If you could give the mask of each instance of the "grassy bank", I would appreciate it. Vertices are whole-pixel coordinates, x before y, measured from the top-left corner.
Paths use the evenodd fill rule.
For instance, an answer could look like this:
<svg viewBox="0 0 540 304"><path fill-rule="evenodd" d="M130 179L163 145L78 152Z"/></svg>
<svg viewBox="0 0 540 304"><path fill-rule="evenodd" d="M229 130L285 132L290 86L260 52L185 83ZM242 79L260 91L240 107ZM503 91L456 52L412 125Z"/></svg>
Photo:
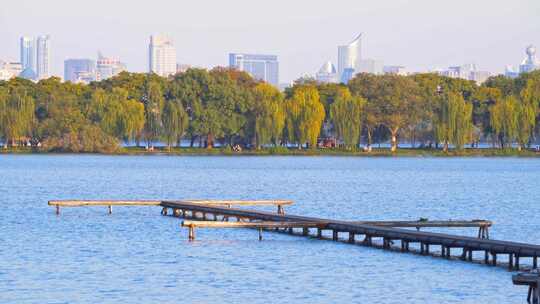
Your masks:
<svg viewBox="0 0 540 304"><path fill-rule="evenodd" d="M157 148L153 151L149 151L142 147L130 147L122 148L114 153L107 153L110 155L191 155L195 156L200 155L229 155L262 156L280 155L295 156L318 156L333 155L337 156L382 157L540 157L540 152L529 150L518 151L517 149L467 149L460 151L453 151L445 152L436 149L402 148L393 153L388 149L374 149L370 153L359 150L331 149L312 149L304 150L281 148L275 148L256 150L244 150L241 152L236 152L228 148L216 148L212 149L196 148L173 148L169 151L166 147L161 147ZM25 147L16 147L5 149L0 147L0 154L47 154L51 152Z"/></svg>

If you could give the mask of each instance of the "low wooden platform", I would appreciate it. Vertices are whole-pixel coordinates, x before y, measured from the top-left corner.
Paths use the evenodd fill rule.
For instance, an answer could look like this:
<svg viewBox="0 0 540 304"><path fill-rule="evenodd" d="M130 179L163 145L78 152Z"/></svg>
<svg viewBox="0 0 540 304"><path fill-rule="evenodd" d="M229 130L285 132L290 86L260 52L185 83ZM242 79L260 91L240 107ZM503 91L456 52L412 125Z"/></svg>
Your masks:
<svg viewBox="0 0 540 304"><path fill-rule="evenodd" d="M514 285L524 285L529 287L528 290L527 303L540 304L540 273L537 271L532 272L520 273L512 276L512 280Z"/></svg>
<svg viewBox="0 0 540 304"><path fill-rule="evenodd" d="M420 220L418 221L353 221L353 223L365 225L371 225L383 227L406 228L416 228L418 231L422 228L478 228L478 238L482 238L489 239L489 227L491 227L493 223L491 221L483 220L476 220L468 221L458 220L438 221Z"/></svg>
<svg viewBox="0 0 540 304"><path fill-rule="evenodd" d="M189 227L189 232L188 236L189 240L195 240L195 228L251 228L258 229L259 233L259 240L262 240L262 229L279 229L286 228L284 229L301 228L323 228L324 224L316 222L311 223L302 221L303 222L294 222L290 221L282 222L269 221L249 222L234 222L212 221L200 221L186 220L181 223L182 227Z"/></svg>
<svg viewBox="0 0 540 304"><path fill-rule="evenodd" d="M110 214L112 211L112 206L159 206L163 202L160 200L50 200L47 205L56 206L56 213L60 214L60 207L72 207L95 206L107 206ZM182 200L174 202L185 202L195 204L214 206L224 206L228 207L237 206L277 206L277 212L280 214L284 214L284 206L291 205L295 202L288 200Z"/></svg>

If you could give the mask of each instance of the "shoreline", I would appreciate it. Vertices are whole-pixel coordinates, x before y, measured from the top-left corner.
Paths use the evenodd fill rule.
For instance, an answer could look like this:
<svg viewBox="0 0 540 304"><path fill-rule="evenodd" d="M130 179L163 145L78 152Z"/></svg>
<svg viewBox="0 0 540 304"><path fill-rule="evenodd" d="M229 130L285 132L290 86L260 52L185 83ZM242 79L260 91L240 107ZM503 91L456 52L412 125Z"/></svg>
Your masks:
<svg viewBox="0 0 540 304"><path fill-rule="evenodd" d="M540 157L540 152L532 150L501 149L495 148L467 149L460 151L455 151L443 152L442 150L414 148L401 148L393 153L387 148L375 148L369 153L362 150L326 149L309 149L305 150L289 149L277 149L245 150L240 152L236 152L226 148L215 148L211 149L201 148L174 148L170 151L165 147L160 147L153 151L149 151L144 148L138 147L123 148L116 152L108 153L96 153L65 151L45 151L24 147L22 148L16 148L0 149L0 154L8 155L49 154L81 154L131 156L335 156L358 157L524 157L535 158Z"/></svg>

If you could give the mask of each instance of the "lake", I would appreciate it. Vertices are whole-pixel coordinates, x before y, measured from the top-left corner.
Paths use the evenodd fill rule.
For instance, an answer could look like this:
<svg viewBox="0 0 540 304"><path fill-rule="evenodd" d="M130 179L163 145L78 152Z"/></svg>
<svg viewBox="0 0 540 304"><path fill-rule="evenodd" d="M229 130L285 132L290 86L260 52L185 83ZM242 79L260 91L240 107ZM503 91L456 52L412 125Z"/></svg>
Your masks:
<svg viewBox="0 0 540 304"><path fill-rule="evenodd" d="M540 244L540 158L422 158L307 157L131 156L70 155L0 155L0 192L2 196L0 219L0 303L297 303L525 303L527 288L512 285L510 272L503 267L495 267L387 251L371 248L265 232L264 241L258 242L256 230L198 229L196 242L187 242L187 230L180 228L180 219L161 216L159 207L117 207L110 216L106 207L64 208L59 217L46 202L53 199L227 199L291 199L296 203L285 210L291 214L351 220L416 220L422 217L432 219L488 219L495 222L490 232L492 238ZM441 231L474 236L475 229L454 229Z"/></svg>

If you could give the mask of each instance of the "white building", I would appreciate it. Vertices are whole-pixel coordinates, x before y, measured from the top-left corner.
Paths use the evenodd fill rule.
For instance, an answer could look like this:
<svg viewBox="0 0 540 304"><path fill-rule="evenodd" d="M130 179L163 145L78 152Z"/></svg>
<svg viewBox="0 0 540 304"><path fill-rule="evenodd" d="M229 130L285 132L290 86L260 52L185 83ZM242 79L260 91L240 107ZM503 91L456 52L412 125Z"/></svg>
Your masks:
<svg viewBox="0 0 540 304"><path fill-rule="evenodd" d="M0 80L2 80L6 81L12 78L17 77L23 72L22 64L18 62L6 62L0 61Z"/></svg>
<svg viewBox="0 0 540 304"><path fill-rule="evenodd" d="M121 62L119 58L111 57L106 57L101 54L101 52L98 52L98 57L96 65L96 80L99 81L107 79L113 77L126 70L126 65Z"/></svg>
<svg viewBox="0 0 540 304"><path fill-rule="evenodd" d="M491 75L491 73L486 71L479 71L475 64L465 64L460 66L452 66L445 70L436 71L440 75L452 78L457 78L476 81L479 85L489 78Z"/></svg>
<svg viewBox="0 0 540 304"><path fill-rule="evenodd" d="M325 83L335 83L339 82L339 81L336 69L332 62L328 61L327 62L323 64L317 73L315 78L318 82Z"/></svg>
<svg viewBox="0 0 540 304"><path fill-rule="evenodd" d="M267 82L277 87L279 86L279 63L277 55L254 54L238 53L229 53L229 67L246 72L256 79Z"/></svg>
<svg viewBox="0 0 540 304"><path fill-rule="evenodd" d="M358 73L367 73L372 74L379 75L383 74L383 62L379 60L370 59L366 59L364 60L360 60L358 69L356 69L357 74Z"/></svg>
<svg viewBox="0 0 540 304"><path fill-rule="evenodd" d="M166 36L154 36L154 35L150 37L149 52L149 72L165 77L175 74L177 70L176 50L171 39Z"/></svg>
<svg viewBox="0 0 540 304"><path fill-rule="evenodd" d="M50 46L50 38L49 34L44 36L39 36L36 40L36 68L35 73L36 71L37 80L45 79L50 77L50 65L51 61Z"/></svg>
<svg viewBox="0 0 540 304"><path fill-rule="evenodd" d="M388 74L404 76L408 75L408 72L407 72L405 67L403 66L384 66L383 68L383 72L384 74Z"/></svg>
<svg viewBox="0 0 540 304"><path fill-rule="evenodd" d="M343 74L346 69L349 69L349 74L351 69L358 72L361 58L361 33L352 41L346 45L338 46L338 77L341 79L345 78Z"/></svg>

